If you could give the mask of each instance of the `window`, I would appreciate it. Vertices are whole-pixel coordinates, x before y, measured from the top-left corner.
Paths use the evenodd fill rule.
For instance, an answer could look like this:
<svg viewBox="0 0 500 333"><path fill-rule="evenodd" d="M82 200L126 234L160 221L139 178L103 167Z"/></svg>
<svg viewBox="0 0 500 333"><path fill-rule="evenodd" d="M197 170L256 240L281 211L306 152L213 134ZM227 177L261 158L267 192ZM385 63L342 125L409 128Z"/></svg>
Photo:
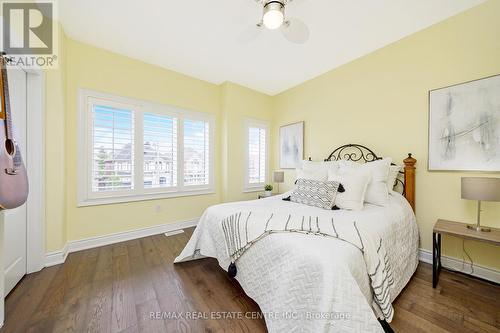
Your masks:
<svg viewBox="0 0 500 333"><path fill-rule="evenodd" d="M79 157L78 201L80 206L132 201L166 197L212 193L214 187L213 166L214 144L214 116L183 110L164 105L160 105L103 94L82 89L79 125Z"/></svg>
<svg viewBox="0 0 500 333"><path fill-rule="evenodd" d="M130 190L134 188L133 176L134 164L133 152L134 148L133 115L132 111L113 107L109 107L101 105L93 105L92 110L92 175L91 179L93 192L110 191L123 191Z"/></svg>
<svg viewBox="0 0 500 333"><path fill-rule="evenodd" d="M185 119L184 124L184 186L201 186L209 184L209 170L210 172L209 159L210 155L209 150L209 122Z"/></svg>
<svg viewBox="0 0 500 333"><path fill-rule="evenodd" d="M144 162L143 179L145 188L160 188L175 187L177 183L177 118L170 116L161 115L152 113L144 113L143 124L144 129L143 134L143 154Z"/></svg>
<svg viewBox="0 0 500 333"><path fill-rule="evenodd" d="M268 171L269 139L269 125L265 122L253 120L248 120L245 122L246 144L245 182L245 191L262 190L267 180Z"/></svg>

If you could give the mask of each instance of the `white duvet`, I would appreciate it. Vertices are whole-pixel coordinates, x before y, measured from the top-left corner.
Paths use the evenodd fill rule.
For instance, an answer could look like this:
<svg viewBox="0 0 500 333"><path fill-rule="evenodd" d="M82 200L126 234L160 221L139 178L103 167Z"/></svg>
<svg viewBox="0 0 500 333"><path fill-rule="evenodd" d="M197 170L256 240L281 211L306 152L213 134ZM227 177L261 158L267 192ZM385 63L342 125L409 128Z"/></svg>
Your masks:
<svg viewBox="0 0 500 333"><path fill-rule="evenodd" d="M256 301L264 314L269 332L382 332L377 316L382 318L380 309L374 301L367 270L362 254L358 248L342 240L295 233L279 233L269 235L256 243L239 258L237 264L238 272L236 278L248 296ZM231 260L227 253L221 223L225 217L241 211L266 212L285 214L316 215L335 218L336 223L356 223L359 227L383 239L392 271L394 285L389 296L391 303L413 275L418 263L418 230L413 212L406 199L394 191L390 197L390 204L386 208L367 204L362 211L330 211L281 200L284 195L258 200L215 205L206 210L186 247L176 259L175 263L207 257L215 257L223 269L227 270Z"/></svg>

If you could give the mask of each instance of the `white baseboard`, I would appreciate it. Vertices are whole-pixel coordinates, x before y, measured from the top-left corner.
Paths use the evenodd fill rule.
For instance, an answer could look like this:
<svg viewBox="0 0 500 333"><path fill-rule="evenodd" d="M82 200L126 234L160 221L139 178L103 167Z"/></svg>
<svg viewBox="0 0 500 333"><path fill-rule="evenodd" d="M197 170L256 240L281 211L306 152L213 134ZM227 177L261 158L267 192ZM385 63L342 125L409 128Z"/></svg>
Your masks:
<svg viewBox="0 0 500 333"><path fill-rule="evenodd" d="M145 228L105 235L78 240L68 242L61 250L47 253L45 257L45 267L53 266L64 263L68 254L74 252L117 243L140 238L164 233L168 233L182 229L192 227L197 225L199 219L189 220L163 224Z"/></svg>
<svg viewBox="0 0 500 333"><path fill-rule="evenodd" d="M45 267L53 266L56 265L64 263L68 254L68 244L64 244L66 245L60 250L47 253L46 252L45 259Z"/></svg>
<svg viewBox="0 0 500 333"><path fill-rule="evenodd" d="M165 236L168 237L184 233L184 230L182 229L174 231L164 233Z"/></svg>
<svg viewBox="0 0 500 333"><path fill-rule="evenodd" d="M485 267L474 264L474 271L471 275L470 265L466 261L465 267L462 267L462 260L442 255L441 258L442 267L447 268L464 273L477 277L490 281L497 283L500 283L500 271ZM432 252L428 250L424 249L419 249L419 260L426 263L432 264Z"/></svg>

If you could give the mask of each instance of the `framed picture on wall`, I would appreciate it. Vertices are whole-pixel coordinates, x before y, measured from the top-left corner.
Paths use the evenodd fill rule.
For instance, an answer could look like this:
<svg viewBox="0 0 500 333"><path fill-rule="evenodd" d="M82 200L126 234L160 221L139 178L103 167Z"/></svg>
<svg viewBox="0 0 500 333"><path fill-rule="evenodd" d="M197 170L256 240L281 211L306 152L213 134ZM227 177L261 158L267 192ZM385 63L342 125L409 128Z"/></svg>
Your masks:
<svg viewBox="0 0 500 333"><path fill-rule="evenodd" d="M304 133L304 122L299 122L291 124L280 127L280 169L293 169L301 166L301 163L303 159Z"/></svg>
<svg viewBox="0 0 500 333"><path fill-rule="evenodd" d="M428 167L430 171L436 170L459 171L500 171L500 75L493 76L430 91L429 96L429 152Z"/></svg>

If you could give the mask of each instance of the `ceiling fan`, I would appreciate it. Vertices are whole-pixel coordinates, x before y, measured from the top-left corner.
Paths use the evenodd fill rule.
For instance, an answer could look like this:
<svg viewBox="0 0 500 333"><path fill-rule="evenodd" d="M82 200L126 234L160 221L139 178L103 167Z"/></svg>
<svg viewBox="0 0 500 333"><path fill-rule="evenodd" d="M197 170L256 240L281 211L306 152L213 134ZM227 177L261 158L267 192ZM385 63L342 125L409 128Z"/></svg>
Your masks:
<svg viewBox="0 0 500 333"><path fill-rule="evenodd" d="M244 42L248 42L256 38L263 29L274 30L279 29L284 37L289 41L296 44L303 44L307 42L309 38L309 30L306 24L299 19L286 17L285 12L286 6L294 0L254 0L259 4L263 6L263 15L261 20L250 30L248 30L241 35L239 39Z"/></svg>

